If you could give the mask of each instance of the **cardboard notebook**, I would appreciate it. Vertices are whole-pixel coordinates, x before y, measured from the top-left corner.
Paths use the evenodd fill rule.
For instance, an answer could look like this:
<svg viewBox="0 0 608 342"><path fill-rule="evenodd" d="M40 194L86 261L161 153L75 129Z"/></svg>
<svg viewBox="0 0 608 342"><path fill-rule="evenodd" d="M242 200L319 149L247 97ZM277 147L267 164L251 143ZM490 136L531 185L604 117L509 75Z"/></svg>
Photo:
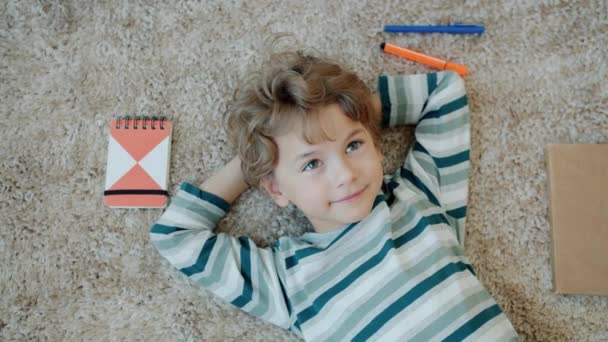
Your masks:
<svg viewBox="0 0 608 342"><path fill-rule="evenodd" d="M104 204L113 208L161 208L167 206L168 194L168 183L171 140L171 122L165 117L134 117L127 116L116 118L110 121L110 128L104 197Z"/></svg>
<svg viewBox="0 0 608 342"><path fill-rule="evenodd" d="M608 295L608 144L551 144L546 146L545 152L548 174L550 207L549 214L552 229L553 251L552 261L554 290L562 294Z"/></svg>

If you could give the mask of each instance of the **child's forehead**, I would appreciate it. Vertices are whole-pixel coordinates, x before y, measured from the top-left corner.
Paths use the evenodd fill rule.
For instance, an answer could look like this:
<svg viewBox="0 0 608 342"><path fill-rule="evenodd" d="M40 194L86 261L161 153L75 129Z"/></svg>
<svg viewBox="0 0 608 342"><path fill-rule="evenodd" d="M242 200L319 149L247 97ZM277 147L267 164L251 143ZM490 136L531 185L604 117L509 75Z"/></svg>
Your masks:
<svg viewBox="0 0 608 342"><path fill-rule="evenodd" d="M323 144L324 142L335 141L343 135L349 134L352 130L362 127L361 123L353 120L343 113L339 107L329 109L312 114L304 118L293 119L287 130L281 135L275 139L279 145L302 147L306 147Z"/></svg>

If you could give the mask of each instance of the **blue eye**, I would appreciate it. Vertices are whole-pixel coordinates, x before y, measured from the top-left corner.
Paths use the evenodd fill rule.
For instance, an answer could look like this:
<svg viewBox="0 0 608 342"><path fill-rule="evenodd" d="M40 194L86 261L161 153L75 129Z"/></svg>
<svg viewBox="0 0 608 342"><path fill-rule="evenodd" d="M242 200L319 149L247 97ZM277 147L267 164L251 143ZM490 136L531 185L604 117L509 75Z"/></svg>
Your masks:
<svg viewBox="0 0 608 342"><path fill-rule="evenodd" d="M307 163L304 168L303 171L306 171L316 169L318 166L319 162L318 158ZM314 166L310 168L309 167L309 166Z"/></svg>
<svg viewBox="0 0 608 342"><path fill-rule="evenodd" d="M349 148L351 146L357 146L353 149L356 150L360 148L360 147L363 143L362 141L354 141L349 144ZM347 149L348 151L348 148Z"/></svg>

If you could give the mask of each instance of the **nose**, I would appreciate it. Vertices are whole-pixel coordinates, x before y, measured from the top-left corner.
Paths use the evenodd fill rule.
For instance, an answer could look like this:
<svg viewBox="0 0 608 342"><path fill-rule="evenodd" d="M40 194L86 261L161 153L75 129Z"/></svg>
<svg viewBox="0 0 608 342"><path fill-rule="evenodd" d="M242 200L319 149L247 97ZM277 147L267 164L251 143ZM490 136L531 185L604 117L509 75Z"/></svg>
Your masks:
<svg viewBox="0 0 608 342"><path fill-rule="evenodd" d="M347 186L353 182L357 179L357 171L352 162L346 158L338 158L335 164L335 178L337 187L341 187L347 185Z"/></svg>

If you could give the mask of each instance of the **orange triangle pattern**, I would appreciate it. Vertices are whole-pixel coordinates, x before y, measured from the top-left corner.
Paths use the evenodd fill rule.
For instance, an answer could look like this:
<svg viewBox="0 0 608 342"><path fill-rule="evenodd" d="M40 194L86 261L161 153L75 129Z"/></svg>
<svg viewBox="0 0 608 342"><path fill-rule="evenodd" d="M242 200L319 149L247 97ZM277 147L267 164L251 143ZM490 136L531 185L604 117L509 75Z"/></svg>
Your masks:
<svg viewBox="0 0 608 342"><path fill-rule="evenodd" d="M167 199L165 195L152 195L130 194L126 194L122 195L116 195L104 196L104 203L109 206L120 207L161 207L166 205ZM162 189L148 174L140 165L136 165L115 183L112 186L109 190L134 189Z"/></svg>
<svg viewBox="0 0 608 342"><path fill-rule="evenodd" d="M141 126L136 129L124 129L124 127L116 130L116 120L112 120L110 133L119 144L138 162L142 159L155 147L164 139L169 136L170 130L170 122L166 121L163 123L165 129L161 130L158 123L156 123L156 129L151 129L150 125L144 130Z"/></svg>
<svg viewBox="0 0 608 342"><path fill-rule="evenodd" d="M161 186L156 183L141 166L138 164L132 168L122 177L118 181L113 184L109 190L134 189L138 189L161 190Z"/></svg>
<svg viewBox="0 0 608 342"><path fill-rule="evenodd" d="M155 122L156 128L151 130L151 124L144 130L143 125L134 130L131 126L128 130L122 126L116 129L117 119L110 122L111 143L108 154L107 170L112 170L112 180L119 178L112 185L108 185L108 176L106 176L106 186L110 187L104 190L166 190L166 184L158 184L140 164L146 156L155 157L156 163L161 163L157 167L165 169L167 166L165 157L158 155L150 155L161 143L166 142L170 147L171 125L169 121L163 121L164 129L160 129L160 122ZM104 196L104 203L108 206L118 208L159 208L167 206L168 196L160 194L113 194ZM169 138L168 143L164 140ZM125 153L131 156L133 160L129 157ZM167 153L166 158L170 158ZM134 161L136 165L132 166Z"/></svg>

